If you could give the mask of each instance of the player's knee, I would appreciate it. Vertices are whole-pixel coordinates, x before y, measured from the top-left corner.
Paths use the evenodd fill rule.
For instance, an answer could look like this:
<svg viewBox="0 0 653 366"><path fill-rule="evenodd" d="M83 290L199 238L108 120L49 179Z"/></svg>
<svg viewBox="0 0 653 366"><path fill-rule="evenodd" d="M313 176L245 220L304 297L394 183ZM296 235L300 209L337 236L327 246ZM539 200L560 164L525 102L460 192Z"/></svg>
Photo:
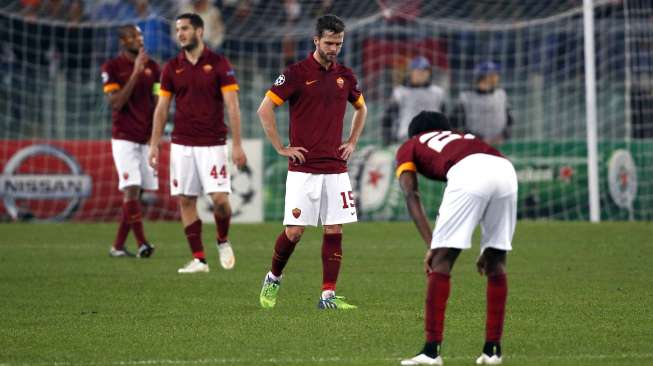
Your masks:
<svg viewBox="0 0 653 366"><path fill-rule="evenodd" d="M223 217L231 215L231 209L229 199L227 194L217 194L212 196L214 214Z"/></svg>
<svg viewBox="0 0 653 366"><path fill-rule="evenodd" d="M342 234L342 225L324 225L324 234Z"/></svg>
<svg viewBox="0 0 653 366"><path fill-rule="evenodd" d="M124 194L124 201L131 201L136 200L139 198L140 192L140 187L138 186L130 186L128 187L127 187L123 190Z"/></svg>
<svg viewBox="0 0 653 366"><path fill-rule="evenodd" d="M290 241L294 243L298 242L301 238L304 232L305 227L301 226L286 226L285 231L286 235Z"/></svg>
<svg viewBox="0 0 653 366"><path fill-rule="evenodd" d="M179 196L179 199L178 199L180 207L184 210L189 209L195 209L196 199L195 197L185 196Z"/></svg>
<svg viewBox="0 0 653 366"><path fill-rule="evenodd" d="M493 276L500 275L505 273L507 251L491 248L487 248L484 254L487 259L485 272L487 276Z"/></svg>
<svg viewBox="0 0 653 366"><path fill-rule="evenodd" d="M431 267L433 271L440 273L450 273L460 252L460 249L450 248L438 248L434 250L435 252L431 262Z"/></svg>

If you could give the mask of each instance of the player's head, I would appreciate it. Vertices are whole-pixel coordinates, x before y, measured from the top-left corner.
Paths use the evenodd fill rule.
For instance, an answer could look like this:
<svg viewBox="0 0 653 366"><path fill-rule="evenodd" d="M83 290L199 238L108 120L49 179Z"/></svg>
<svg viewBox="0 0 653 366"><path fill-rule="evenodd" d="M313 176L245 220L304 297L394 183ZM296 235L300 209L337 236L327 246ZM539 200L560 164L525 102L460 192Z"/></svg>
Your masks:
<svg viewBox="0 0 653 366"><path fill-rule="evenodd" d="M499 81L499 75L500 67L498 64L491 61L488 61L477 64L474 70L474 79L477 84L479 88L486 90L492 90L498 85Z"/></svg>
<svg viewBox="0 0 653 366"><path fill-rule="evenodd" d="M128 24L130 25L125 25L118 28L118 34L121 47L126 51L135 55L139 53L139 49L143 47L144 43L142 32L138 26L133 24Z"/></svg>
<svg viewBox="0 0 653 366"><path fill-rule="evenodd" d="M184 13L176 17L176 37L181 47L187 51L191 51L198 47L201 43L204 29L204 23L201 17L194 13Z"/></svg>
<svg viewBox="0 0 653 366"><path fill-rule="evenodd" d="M315 28L315 34L313 38L317 53L322 60L326 62L335 62L337 56L341 50L344 38L345 23L338 17L331 14L320 16L317 20Z"/></svg>
<svg viewBox="0 0 653 366"><path fill-rule="evenodd" d="M447 117L443 113L432 111L422 111L411 120L408 131L409 139L424 132L439 130L451 130L451 127Z"/></svg>
<svg viewBox="0 0 653 366"><path fill-rule="evenodd" d="M422 56L419 56L412 59L409 65L410 72L409 77L410 84L415 86L419 86L424 85L430 83L431 73L431 67L430 63L426 57Z"/></svg>

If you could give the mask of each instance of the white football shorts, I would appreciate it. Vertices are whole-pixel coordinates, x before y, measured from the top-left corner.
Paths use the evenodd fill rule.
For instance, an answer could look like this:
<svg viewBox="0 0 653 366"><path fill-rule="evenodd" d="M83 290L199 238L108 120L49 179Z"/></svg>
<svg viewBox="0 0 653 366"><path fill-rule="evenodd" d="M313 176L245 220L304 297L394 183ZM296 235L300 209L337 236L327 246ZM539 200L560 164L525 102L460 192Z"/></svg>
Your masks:
<svg viewBox="0 0 653 366"><path fill-rule="evenodd" d="M121 191L130 186L138 186L145 190L158 190L158 178L155 170L149 166L148 161L149 147L145 144L140 144L126 140L112 139L111 142L113 159L115 164L119 179L119 188Z"/></svg>
<svg viewBox="0 0 653 366"><path fill-rule="evenodd" d="M357 221L357 215L356 204L348 173L330 174L317 174L289 171L287 177L286 184L285 207L283 225L309 226L318 226L318 217L322 225L332 225L349 223Z"/></svg>
<svg viewBox="0 0 653 366"><path fill-rule="evenodd" d="M508 251L512 249L511 243L516 222L517 190L518 186L516 173L513 166L507 159L487 154L474 154L464 158L452 167L447 174L448 183L445 189L431 243L431 248L448 247L462 249L470 249L473 231L480 222L481 228L481 254L487 247Z"/></svg>
<svg viewBox="0 0 653 366"><path fill-rule="evenodd" d="M222 192L231 193L231 183L228 164L227 145L203 146L188 146L176 144L171 144L170 159L170 183L171 195L199 196L204 193L205 194L217 192Z"/></svg>

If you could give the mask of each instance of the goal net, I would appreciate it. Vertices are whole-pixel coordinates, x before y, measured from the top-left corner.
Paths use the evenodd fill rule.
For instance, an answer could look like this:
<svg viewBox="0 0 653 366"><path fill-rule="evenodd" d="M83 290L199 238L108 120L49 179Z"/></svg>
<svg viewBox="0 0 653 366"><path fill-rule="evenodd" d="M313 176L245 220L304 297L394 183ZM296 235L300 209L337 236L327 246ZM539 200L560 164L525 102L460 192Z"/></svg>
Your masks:
<svg viewBox="0 0 653 366"><path fill-rule="evenodd" d="M381 220L407 219L406 210L392 170L397 141L388 138L388 127L399 124L392 110L394 90L407 84L415 59L421 57L431 70L431 82L444 91L444 112L454 115L463 93L474 93L480 70L494 69L500 76L499 87L505 90L512 122L498 148L515 163L520 181L518 211L520 218L537 219L589 220L590 216L588 169L586 67L582 1L492 1L450 0L434 2L401 0L355 1L306 0L277 2L223 0L220 7L224 35L206 41L228 57L235 69L239 83L244 136L262 149L260 166L240 175L233 198L246 205L258 194L262 199L261 214L267 220L282 219L286 163L267 142L255 112L264 94L285 66L305 58L314 48L312 40L315 17L331 12L344 18L347 28L340 61L355 71L369 108L368 120L359 147L349 166L362 219ZM118 217L121 197L110 152L110 114L102 93L99 66L118 53L117 26L133 22L142 26L147 52L161 63L178 52L170 29L183 5L170 1L70 1L61 6L84 5L78 18L71 9L60 13L44 5L55 2L11 1L0 1L0 167L2 171L2 214L6 218L65 218L106 220ZM653 27L653 4L644 0L593 0L596 110L598 188L601 220L653 219ZM168 194L167 168L160 172L160 191L144 195L147 218L177 218L176 205ZM444 186L422 180L422 193L432 218L435 214ZM278 126L282 137L288 133L287 105L277 111ZM352 112L350 107L345 122L347 133Z"/></svg>

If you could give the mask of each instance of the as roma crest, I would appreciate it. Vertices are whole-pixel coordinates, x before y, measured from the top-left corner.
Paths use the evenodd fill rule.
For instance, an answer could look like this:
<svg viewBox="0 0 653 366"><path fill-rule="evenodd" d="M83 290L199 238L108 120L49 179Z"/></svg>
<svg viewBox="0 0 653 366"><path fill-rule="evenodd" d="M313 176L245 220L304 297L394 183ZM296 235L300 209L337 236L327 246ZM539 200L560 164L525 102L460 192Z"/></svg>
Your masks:
<svg viewBox="0 0 653 366"><path fill-rule="evenodd" d="M122 175L124 180L128 180L129 178L129 173L127 172L123 172L123 174Z"/></svg>
<svg viewBox="0 0 653 366"><path fill-rule="evenodd" d="M151 76L152 74L152 70L149 68L145 68L144 71L143 71L146 76Z"/></svg>
<svg viewBox="0 0 653 366"><path fill-rule="evenodd" d="M343 88L344 86L344 79L342 77L338 77L336 80L336 82L339 88Z"/></svg>
<svg viewBox="0 0 653 366"><path fill-rule="evenodd" d="M292 214L295 218L299 218L300 214L301 216L301 210L299 208L295 208L292 210Z"/></svg>
<svg viewBox="0 0 653 366"><path fill-rule="evenodd" d="M213 68L210 64L207 64L203 66L203 69L205 73L209 73Z"/></svg>

